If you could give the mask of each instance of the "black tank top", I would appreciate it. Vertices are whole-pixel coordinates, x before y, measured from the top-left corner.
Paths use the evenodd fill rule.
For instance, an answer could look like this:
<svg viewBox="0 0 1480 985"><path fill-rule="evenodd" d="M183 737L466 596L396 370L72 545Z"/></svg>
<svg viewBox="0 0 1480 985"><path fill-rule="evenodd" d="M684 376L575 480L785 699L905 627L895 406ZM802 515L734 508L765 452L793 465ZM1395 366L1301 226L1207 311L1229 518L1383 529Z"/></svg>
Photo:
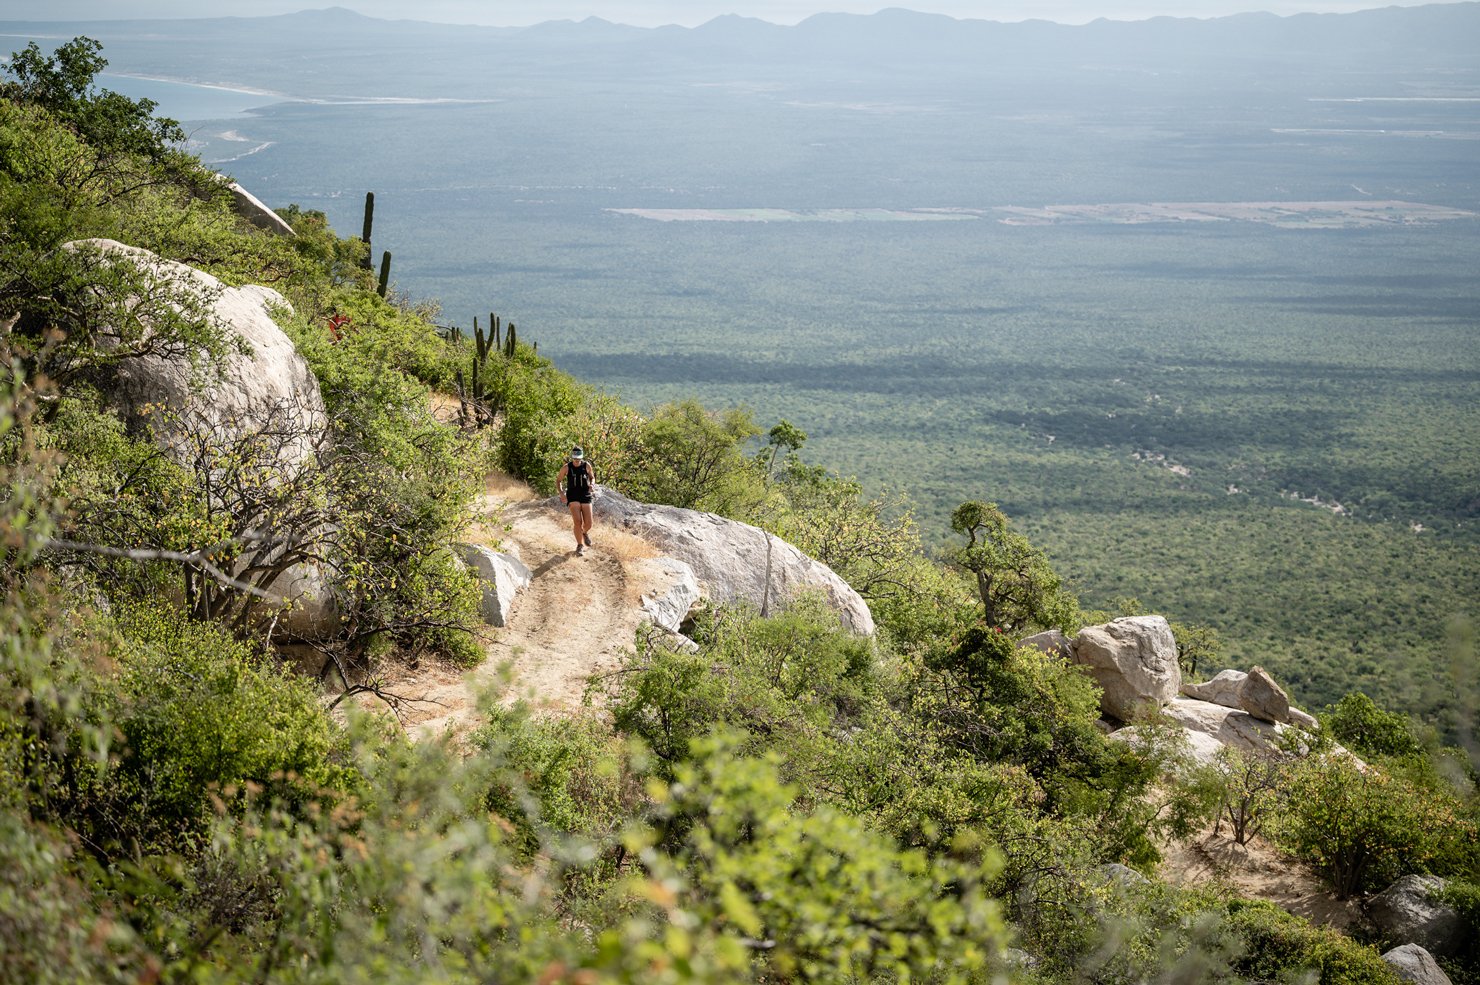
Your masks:
<svg viewBox="0 0 1480 985"><path fill-rule="evenodd" d="M578 466L572 464L567 470L567 498L571 500L584 501L590 500L592 495L590 463L583 463Z"/></svg>

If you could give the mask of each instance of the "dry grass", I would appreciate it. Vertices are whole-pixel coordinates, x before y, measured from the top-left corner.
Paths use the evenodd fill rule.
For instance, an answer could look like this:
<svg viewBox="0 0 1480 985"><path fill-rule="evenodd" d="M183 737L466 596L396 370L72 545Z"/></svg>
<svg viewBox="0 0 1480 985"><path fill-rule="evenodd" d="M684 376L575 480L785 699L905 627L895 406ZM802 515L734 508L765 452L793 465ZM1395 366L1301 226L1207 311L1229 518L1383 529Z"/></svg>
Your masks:
<svg viewBox="0 0 1480 985"><path fill-rule="evenodd" d="M626 565L639 560L659 557L657 550L649 543L619 528L602 524L599 511L596 512L592 535L593 543L599 550L616 558Z"/></svg>
<svg viewBox="0 0 1480 985"><path fill-rule="evenodd" d="M485 487L485 497L509 502L521 502L534 500L540 497L528 484L501 471L493 471L488 475Z"/></svg>

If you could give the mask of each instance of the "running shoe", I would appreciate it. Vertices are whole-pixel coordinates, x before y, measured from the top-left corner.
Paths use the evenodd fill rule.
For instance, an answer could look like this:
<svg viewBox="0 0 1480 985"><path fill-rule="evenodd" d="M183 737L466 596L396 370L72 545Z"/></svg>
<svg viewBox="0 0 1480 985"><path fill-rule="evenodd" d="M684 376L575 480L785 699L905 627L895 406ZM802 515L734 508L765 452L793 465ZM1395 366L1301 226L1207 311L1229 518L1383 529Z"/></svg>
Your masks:
<svg viewBox="0 0 1480 985"><path fill-rule="evenodd" d="M592 542L588 532L582 536L584 536L584 542L585 546L592 546Z"/></svg>

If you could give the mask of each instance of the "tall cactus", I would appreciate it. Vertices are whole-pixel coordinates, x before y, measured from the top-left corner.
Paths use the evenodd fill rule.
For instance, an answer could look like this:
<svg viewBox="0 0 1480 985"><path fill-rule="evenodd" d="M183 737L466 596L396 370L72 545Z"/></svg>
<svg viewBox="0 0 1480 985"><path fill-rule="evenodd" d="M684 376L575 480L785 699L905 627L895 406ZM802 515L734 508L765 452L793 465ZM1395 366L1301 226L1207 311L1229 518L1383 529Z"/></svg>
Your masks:
<svg viewBox="0 0 1480 985"><path fill-rule="evenodd" d="M514 323L510 322L508 326L505 343L505 348L504 352L506 360L513 360L517 352L517 348L516 329Z"/></svg>
<svg viewBox="0 0 1480 985"><path fill-rule="evenodd" d="M366 192L362 233L362 240L366 247L363 263L364 269L369 270L373 267L371 259L372 254L371 247L374 207L374 192Z"/></svg>
<svg viewBox="0 0 1480 985"><path fill-rule="evenodd" d="M383 253L380 269L378 287L377 291L380 297L384 298L387 293L391 266L392 256L388 250Z"/></svg>
<svg viewBox="0 0 1480 985"><path fill-rule="evenodd" d="M498 384L502 378L506 363L498 358L500 354L489 335L474 321L474 350L471 355L468 376L459 369L455 374L460 403L459 423L465 428L479 428L493 425L502 407L502 389Z"/></svg>

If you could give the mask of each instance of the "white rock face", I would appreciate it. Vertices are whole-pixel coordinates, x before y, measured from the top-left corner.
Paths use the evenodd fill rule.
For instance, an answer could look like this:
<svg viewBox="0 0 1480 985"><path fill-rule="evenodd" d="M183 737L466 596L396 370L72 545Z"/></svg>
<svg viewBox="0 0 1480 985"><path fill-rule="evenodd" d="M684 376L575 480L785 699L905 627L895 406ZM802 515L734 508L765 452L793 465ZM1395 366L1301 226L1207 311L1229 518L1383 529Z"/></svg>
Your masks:
<svg viewBox="0 0 1480 985"><path fill-rule="evenodd" d="M1287 694L1262 667L1254 666L1246 676L1237 694L1239 707L1254 716L1268 722L1285 723L1290 722L1290 702Z"/></svg>
<svg viewBox="0 0 1480 985"><path fill-rule="evenodd" d="M641 596L640 606L653 624L673 634L681 634L683 623L701 596L700 586L691 566L682 561L664 557L645 562L647 566L660 573L658 580L669 585L662 593Z"/></svg>
<svg viewBox="0 0 1480 985"><path fill-rule="evenodd" d="M1430 895L1441 891L1447 886L1447 880L1433 876L1406 875L1370 899L1367 904L1368 915L1386 939L1409 942L1420 946L1430 953L1440 955L1452 954L1459 949L1465 925L1458 912L1447 904L1430 900Z"/></svg>
<svg viewBox="0 0 1480 985"><path fill-rule="evenodd" d="M1383 961L1387 963L1398 977L1418 985L1452 985L1451 980L1437 963L1431 953L1419 945L1410 943L1395 948L1382 955Z"/></svg>
<svg viewBox="0 0 1480 985"><path fill-rule="evenodd" d="M1085 627L1075 638L1073 648L1075 661L1086 669L1103 690L1101 710L1124 723L1154 712L1177 696L1181 683L1176 643L1169 625L1162 616L1122 617L1099 626Z"/></svg>
<svg viewBox="0 0 1480 985"><path fill-rule="evenodd" d="M1251 753L1268 754L1277 750L1280 737L1287 727L1258 719L1244 711L1209 702L1186 698L1177 698L1169 703L1163 713L1190 733L1200 733L1217 741L1220 745Z"/></svg>
<svg viewBox="0 0 1480 985"><path fill-rule="evenodd" d="M230 181L223 176L218 176L231 192L236 213L259 228L283 236L296 236L292 227L273 210L262 202L237 182Z"/></svg>
<svg viewBox="0 0 1480 985"><path fill-rule="evenodd" d="M214 424L234 425L245 432L255 425L259 427L268 413L286 413L301 438L288 443L282 456L296 460L312 453L328 419L316 378L291 341L274 322L272 311L277 308L290 315L293 309L277 291L259 285L227 288L217 278L184 264L162 259L149 251L109 240L91 239L67 245L72 248L92 248L105 258L122 257L147 273L152 282L180 287L209 302L211 315L218 325L249 345L248 355L233 354L226 357L219 380L203 374L188 360L149 355L121 362L116 385L106 395L112 404L132 421L146 423L163 448L179 450L181 425L170 418L176 414L189 423L201 418ZM153 409L163 406L172 414L160 414Z"/></svg>
<svg viewBox="0 0 1480 985"><path fill-rule="evenodd" d="M506 625L511 607L517 594L532 582L532 573L513 552L501 553L483 545L459 544L456 548L461 558L483 584L481 610L485 622L498 628Z"/></svg>
<svg viewBox="0 0 1480 985"><path fill-rule="evenodd" d="M663 505L642 504L606 488L597 488L593 505L600 522L622 527L673 558L689 565L709 599L717 603L741 601L758 606L778 607L797 594L808 591L820 593L848 631L860 635L872 635L876 629L866 602L829 567L807 556L793 546L753 526L712 514ZM559 508L559 499L550 501Z"/></svg>
<svg viewBox="0 0 1480 985"><path fill-rule="evenodd" d="M150 355L123 360L105 397L131 424L147 426L157 445L181 462L188 452L185 434L208 426L223 435L239 437L259 432L267 422L290 435L273 449L276 462L289 469L313 455L326 444L327 416L316 377L272 317L276 308L291 314L291 306L279 293L263 286L225 287L217 278L184 264L165 260L146 250L102 238L67 243L69 249L97 251L103 264L120 258L135 266L163 291L187 292L207 303L213 322L248 345L248 353L228 355L218 377L203 373L189 359ZM320 565L304 563L285 572L271 593L293 605L276 623L281 631L307 638L320 638L338 631L338 612L330 593L329 574Z"/></svg>
<svg viewBox="0 0 1480 985"><path fill-rule="evenodd" d="M1181 688L1182 695L1198 700L1209 702L1232 708L1239 708L1238 693L1247 676L1245 672L1233 669L1225 669L1208 681L1201 683L1184 683Z"/></svg>
<svg viewBox="0 0 1480 985"><path fill-rule="evenodd" d="M1182 751L1188 763L1199 766L1213 765L1216 761L1219 751L1224 748L1224 744L1212 734L1183 727L1180 737L1182 744ZM1110 740L1131 743L1133 747L1140 747L1151 742L1141 726L1128 726L1116 730L1109 735Z"/></svg>

